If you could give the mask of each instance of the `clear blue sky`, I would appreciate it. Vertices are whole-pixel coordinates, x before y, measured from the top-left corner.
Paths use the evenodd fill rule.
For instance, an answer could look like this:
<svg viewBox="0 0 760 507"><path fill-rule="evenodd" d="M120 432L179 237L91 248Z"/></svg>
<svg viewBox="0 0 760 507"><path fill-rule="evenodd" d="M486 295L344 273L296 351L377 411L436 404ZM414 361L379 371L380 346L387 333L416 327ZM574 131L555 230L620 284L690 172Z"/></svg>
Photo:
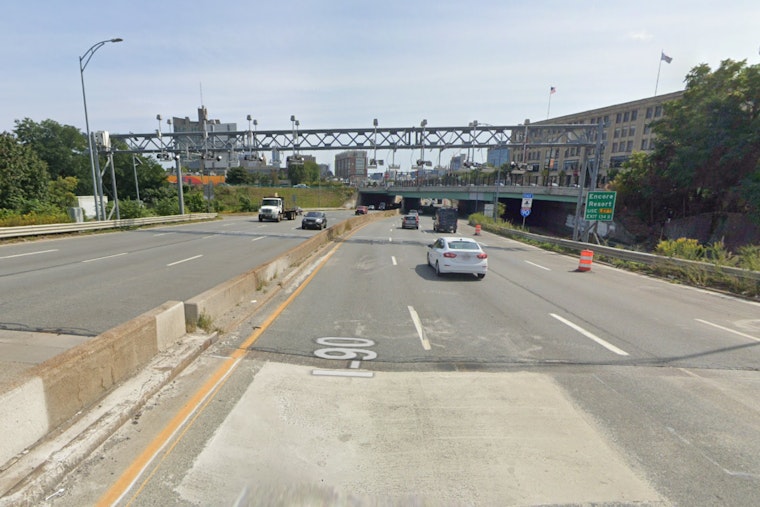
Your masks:
<svg viewBox="0 0 760 507"><path fill-rule="evenodd" d="M760 63L760 3L756 0L704 1L700 0L618 1L406 0L299 0L219 2L163 0L97 1L24 0L3 4L0 52L4 66L0 95L0 132L14 129L14 121L28 117L37 122L48 119L85 130L78 58L97 41L118 37L125 41L101 47L84 70L91 130L144 133L157 130L156 114L194 118L202 102L211 117L247 129L246 114L258 119L259 129L290 129L290 115L298 117L302 129L370 127L375 117L383 127L417 126L424 117L430 126L464 126L473 120L494 125L509 125L546 119L550 86L558 90L551 98L551 117L653 96L662 50L674 60L662 64L657 94L683 89L684 75L701 62L716 68L724 58ZM321 152L317 160L332 164L334 153Z"/></svg>

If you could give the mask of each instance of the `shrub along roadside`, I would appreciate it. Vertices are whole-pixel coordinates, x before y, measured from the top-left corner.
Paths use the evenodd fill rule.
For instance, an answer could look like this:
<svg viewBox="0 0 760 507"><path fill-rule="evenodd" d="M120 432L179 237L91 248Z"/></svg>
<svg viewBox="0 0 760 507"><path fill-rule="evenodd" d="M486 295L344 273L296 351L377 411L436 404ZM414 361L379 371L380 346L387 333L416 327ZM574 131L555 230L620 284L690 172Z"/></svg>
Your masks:
<svg viewBox="0 0 760 507"><path fill-rule="evenodd" d="M604 262L619 268L663 278L673 282L720 291L755 300L760 300L760 281L734 276L730 273L710 271L698 266L683 267L674 264L662 263L651 265L618 259L610 256L595 255L595 261ZM710 245L701 245L694 239L680 238L676 240L664 240L659 243L653 253L659 256L698 261L715 265L756 271L760 271L760 246L754 245L743 246L735 253L727 251L721 242ZM480 224L483 229L503 236L508 230L528 232L525 228L515 226L508 222L497 221L481 214L474 214L469 216L470 225ZM548 250L576 255L578 251L550 243L537 241L510 234L510 238Z"/></svg>

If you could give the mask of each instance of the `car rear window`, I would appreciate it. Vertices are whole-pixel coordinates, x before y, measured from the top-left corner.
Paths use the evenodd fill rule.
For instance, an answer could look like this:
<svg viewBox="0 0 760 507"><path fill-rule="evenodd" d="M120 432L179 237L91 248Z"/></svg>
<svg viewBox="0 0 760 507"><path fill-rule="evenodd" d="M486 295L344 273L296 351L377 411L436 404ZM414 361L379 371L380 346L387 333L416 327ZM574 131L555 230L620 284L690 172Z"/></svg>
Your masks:
<svg viewBox="0 0 760 507"><path fill-rule="evenodd" d="M477 243L469 241L464 241L458 240L460 241L454 241L448 242L448 247L452 250L479 250L479 247Z"/></svg>

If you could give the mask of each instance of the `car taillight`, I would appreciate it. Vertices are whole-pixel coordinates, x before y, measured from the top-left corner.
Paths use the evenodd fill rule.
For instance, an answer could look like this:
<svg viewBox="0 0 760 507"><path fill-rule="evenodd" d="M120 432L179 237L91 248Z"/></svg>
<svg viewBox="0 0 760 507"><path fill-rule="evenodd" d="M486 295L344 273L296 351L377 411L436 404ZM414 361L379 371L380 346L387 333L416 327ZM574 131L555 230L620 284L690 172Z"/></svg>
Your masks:
<svg viewBox="0 0 760 507"><path fill-rule="evenodd" d="M478 259L485 259L487 258L487 254L485 253L479 253L477 256Z"/></svg>
<svg viewBox="0 0 760 507"><path fill-rule="evenodd" d="M455 258L457 255L455 253L449 252L445 252L443 255L443 257L448 258Z"/></svg>

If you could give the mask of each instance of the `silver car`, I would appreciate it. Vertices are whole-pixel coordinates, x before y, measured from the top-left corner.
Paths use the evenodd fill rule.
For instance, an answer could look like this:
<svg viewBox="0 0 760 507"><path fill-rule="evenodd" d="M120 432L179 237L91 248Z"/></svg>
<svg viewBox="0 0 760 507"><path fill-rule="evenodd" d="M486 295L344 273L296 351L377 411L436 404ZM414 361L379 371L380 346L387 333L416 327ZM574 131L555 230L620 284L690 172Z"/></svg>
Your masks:
<svg viewBox="0 0 760 507"><path fill-rule="evenodd" d="M441 237L435 243L428 245L427 258L427 263L435 270L437 275L440 276L445 273L464 273L474 274L480 279L485 277L488 266L487 255L477 241L470 238L460 237Z"/></svg>

